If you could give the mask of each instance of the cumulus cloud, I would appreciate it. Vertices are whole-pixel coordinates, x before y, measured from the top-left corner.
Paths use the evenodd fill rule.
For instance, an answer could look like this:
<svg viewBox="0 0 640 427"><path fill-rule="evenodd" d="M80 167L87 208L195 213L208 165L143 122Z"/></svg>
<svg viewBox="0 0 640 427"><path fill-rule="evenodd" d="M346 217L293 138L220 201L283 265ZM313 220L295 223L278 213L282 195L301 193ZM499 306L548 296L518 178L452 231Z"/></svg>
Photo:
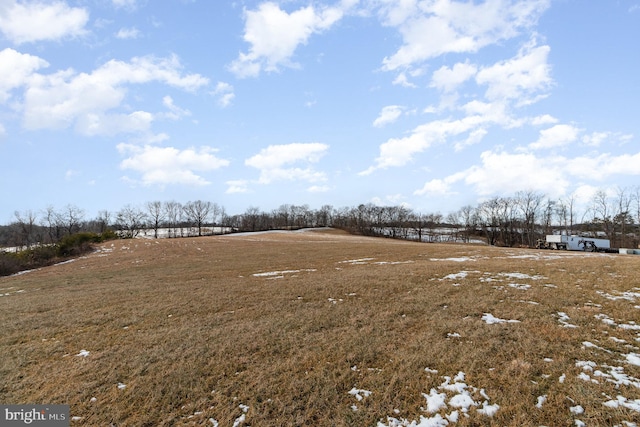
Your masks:
<svg viewBox="0 0 640 427"><path fill-rule="evenodd" d="M541 130L539 138L536 142L529 144L529 148L536 150L554 148L569 145L577 140L581 129L571 125L559 124L547 129Z"/></svg>
<svg viewBox="0 0 640 427"><path fill-rule="evenodd" d="M550 67L548 63L549 46L536 46L530 42L520 50L517 56L508 60L501 61L491 66L483 68L477 73L476 80L478 84L488 86L485 95L488 100L516 100L519 105L531 104L541 97L540 93L548 89L552 83L552 79L550 75Z"/></svg>
<svg viewBox="0 0 640 427"><path fill-rule="evenodd" d="M476 194L482 197L504 194L512 194L525 189L540 192L554 198L566 196L572 191L584 200L585 194L592 193L596 187L589 183L601 183L614 175L640 176L640 153L615 155L609 153L589 154L573 157L551 156L541 156L535 151L513 153L498 149L482 152L478 164L443 178L435 178L425 183L423 187L415 191L414 195L424 195L441 196L453 194L455 184L462 184L472 187ZM544 173L532 173L532 171L544 171ZM575 188L575 183L579 183Z"/></svg>
<svg viewBox="0 0 640 427"><path fill-rule="evenodd" d="M478 194L484 196L503 193L510 194L524 189L546 193L553 198L564 194L570 183L561 165L559 158L540 158L532 153L510 153L502 151L486 151L481 154L481 164L472 167L464 173L464 180L466 184L473 186ZM544 173L532 173L535 171L544 171Z"/></svg>
<svg viewBox="0 0 640 427"><path fill-rule="evenodd" d="M386 125L394 122L401 116L403 111L403 107L396 105L392 105L388 106L384 106L380 114L374 121L373 124L374 127L382 127Z"/></svg>
<svg viewBox="0 0 640 427"><path fill-rule="evenodd" d="M383 69L390 71L408 68L427 60L448 53L467 53L476 52L481 48L493 43L515 37L523 30L535 24L542 12L549 7L549 0L495 0L478 3L443 0L435 2L426 2L381 0L379 14L385 25L397 28L402 36L403 44L395 53L383 59Z"/></svg>
<svg viewBox="0 0 640 427"><path fill-rule="evenodd" d="M172 147L160 147L147 145L143 146L122 143L117 146L119 153L127 158L121 162L120 167L126 170L132 170L141 174L141 180L144 185L158 185L162 186L170 184L196 185L201 186L211 183L198 173L212 171L229 165L229 161L218 157L214 154L219 150L210 147L190 148L182 150Z"/></svg>
<svg viewBox="0 0 640 427"><path fill-rule="evenodd" d="M86 33L85 27L89 18L89 13L85 8L72 7L63 1L46 2L40 1L25 1L5 0L0 3L0 31L9 40L17 44L77 37Z"/></svg>
<svg viewBox="0 0 640 427"><path fill-rule="evenodd" d="M322 172L315 171L309 164L317 163L330 147L328 145L319 143L291 143L293 144L275 145L271 145L245 161L245 165L260 169L260 177L258 181L261 184L268 184L274 181L283 180L298 180L312 182L317 182L326 180L326 175ZM290 165L303 163L307 167L294 167Z"/></svg>
<svg viewBox="0 0 640 427"><path fill-rule="evenodd" d="M78 132L90 135L97 135L104 131L108 134L144 130L153 118L152 114L147 112L121 113L112 111L121 106L126 95L127 85L155 82L161 83L188 91L193 91L208 84L208 79L196 74L182 74L181 65L177 57L159 58L149 56L133 58L130 62L112 60L90 73L78 73L71 69L60 71L47 75L32 75L24 95L23 112L23 124L28 129L59 129L75 126Z"/></svg>
<svg viewBox="0 0 640 427"><path fill-rule="evenodd" d="M36 56L21 53L9 48L0 51L0 104L9 100L12 90L26 85L35 71L49 66L48 62Z"/></svg>
<svg viewBox="0 0 640 427"><path fill-rule="evenodd" d="M305 45L312 34L319 33L329 28L342 18L344 11L339 7L328 7L316 8L311 5L289 13L279 7L276 3L266 2L259 5L256 10L245 10L245 30L243 38L250 46L248 53L240 53L237 59L229 65L229 69L238 77L255 77L262 71L272 72L278 70L280 66L295 67L296 65L291 59L299 45Z"/></svg>
<svg viewBox="0 0 640 427"><path fill-rule="evenodd" d="M477 66L466 62L464 63L458 63L451 67L443 66L433 73L430 86L446 92L454 91L460 85L475 75L477 71Z"/></svg>

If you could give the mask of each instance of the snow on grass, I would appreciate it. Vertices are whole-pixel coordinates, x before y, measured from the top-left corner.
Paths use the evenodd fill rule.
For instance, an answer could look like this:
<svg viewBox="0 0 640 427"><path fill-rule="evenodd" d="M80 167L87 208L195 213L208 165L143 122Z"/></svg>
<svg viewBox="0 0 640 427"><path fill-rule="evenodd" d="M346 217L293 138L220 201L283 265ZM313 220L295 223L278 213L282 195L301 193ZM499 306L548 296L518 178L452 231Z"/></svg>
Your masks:
<svg viewBox="0 0 640 427"><path fill-rule="evenodd" d="M520 290L527 290L531 288L531 285L525 284L510 283L510 284L506 285L509 287Z"/></svg>
<svg viewBox="0 0 640 427"><path fill-rule="evenodd" d="M640 412L640 399L631 400L623 396L618 395L614 401L613 399L603 403L605 406L616 409L622 407L630 409L637 412Z"/></svg>
<svg viewBox="0 0 640 427"><path fill-rule="evenodd" d="M619 323L607 315L602 313L594 316L596 319L600 320L604 323L611 326L616 326L621 329L632 330L640 330L640 326L633 321L626 323Z"/></svg>
<svg viewBox="0 0 640 427"><path fill-rule="evenodd" d="M512 279L519 279L523 280L527 279L536 280L540 280L545 278L544 276L536 275L532 276L527 274L517 272L514 272L510 273L499 273L498 276L506 277Z"/></svg>
<svg viewBox="0 0 640 427"><path fill-rule="evenodd" d="M570 317L564 312L557 312L558 320L560 324L564 327L569 328L577 328L577 326L573 324L569 323Z"/></svg>
<svg viewBox="0 0 640 427"><path fill-rule="evenodd" d="M570 412L575 415L579 415L583 413L584 413L584 409L582 406L578 405L577 405L569 408Z"/></svg>
<svg viewBox="0 0 640 427"><path fill-rule="evenodd" d="M364 264L368 264L368 262L373 260L376 258L362 258L358 259L355 259L340 261L337 263L342 264L348 264L355 265Z"/></svg>
<svg viewBox="0 0 640 427"><path fill-rule="evenodd" d="M482 320L484 321L488 324L511 323L520 323L520 321L518 320L509 320L497 318L492 315L492 314L488 313L484 313L483 317L482 315Z"/></svg>
<svg viewBox="0 0 640 427"><path fill-rule="evenodd" d="M423 410L431 416L420 415L418 420L400 419L392 417L387 417L386 423L381 420L376 427L444 427L458 422L460 414L467 415L473 407L477 413L490 417L494 416L501 406L495 404L489 404L489 397L484 389L479 389L465 383L465 373L461 371L453 377L443 376L444 382L436 388L432 388L428 394L422 394L426 401L426 406ZM436 373L437 371L428 368L424 370L429 373Z"/></svg>
<svg viewBox="0 0 640 427"><path fill-rule="evenodd" d="M636 366L640 366L640 355L635 353L630 353L625 355L624 355L628 363Z"/></svg>
<svg viewBox="0 0 640 427"><path fill-rule="evenodd" d="M477 260L472 257L451 257L449 258L430 258L430 261L441 261L462 262L467 262L471 261L472 262L476 262Z"/></svg>
<svg viewBox="0 0 640 427"><path fill-rule="evenodd" d="M640 379L636 378L625 373L623 367L615 366L611 366L604 364L601 367L609 372L604 372L600 369L597 369L598 365L592 361L577 361L575 365L583 370L578 376L578 378L588 382L599 383L599 381L592 378L587 372L591 374L594 377L603 378L604 380L613 384L617 387L624 386L629 386L640 389Z"/></svg>
<svg viewBox="0 0 640 427"><path fill-rule="evenodd" d="M302 269L298 270L293 270L273 271L257 273L251 275L255 277L280 278L284 277L284 275L289 274L293 274L303 272L313 272L318 271L315 269Z"/></svg>
<svg viewBox="0 0 640 427"><path fill-rule="evenodd" d="M358 389L354 387L347 393L355 397L358 401L362 401L365 397L369 397L370 396L372 392L367 390L362 389Z"/></svg>
<svg viewBox="0 0 640 427"><path fill-rule="evenodd" d="M90 352L84 349L83 349L75 356L82 357L88 357L90 353Z"/></svg>
<svg viewBox="0 0 640 427"><path fill-rule="evenodd" d="M640 298L640 292L636 292L640 289L638 288L634 288L630 291L621 292L617 295L613 295L602 291L595 291L599 294L608 299L613 301L624 300L634 302Z"/></svg>

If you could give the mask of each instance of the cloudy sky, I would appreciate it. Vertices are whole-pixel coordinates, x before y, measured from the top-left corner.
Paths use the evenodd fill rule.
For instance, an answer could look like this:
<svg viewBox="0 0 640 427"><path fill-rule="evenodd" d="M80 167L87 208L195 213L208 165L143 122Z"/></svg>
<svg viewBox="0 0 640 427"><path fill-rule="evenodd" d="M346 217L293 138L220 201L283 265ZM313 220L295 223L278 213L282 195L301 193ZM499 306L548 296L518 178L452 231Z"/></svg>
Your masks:
<svg viewBox="0 0 640 427"><path fill-rule="evenodd" d="M595 190L640 185L640 0L585 1L581 0L288 0L258 1L160 0L0 0L0 223L11 221L14 212L77 205L91 217L104 208L110 211L155 200L184 202L200 199L218 203L230 213L240 213L252 206L268 211L282 204L353 206L360 203L405 204L417 211L446 213L496 195L534 189L556 199L576 194L585 199Z"/></svg>

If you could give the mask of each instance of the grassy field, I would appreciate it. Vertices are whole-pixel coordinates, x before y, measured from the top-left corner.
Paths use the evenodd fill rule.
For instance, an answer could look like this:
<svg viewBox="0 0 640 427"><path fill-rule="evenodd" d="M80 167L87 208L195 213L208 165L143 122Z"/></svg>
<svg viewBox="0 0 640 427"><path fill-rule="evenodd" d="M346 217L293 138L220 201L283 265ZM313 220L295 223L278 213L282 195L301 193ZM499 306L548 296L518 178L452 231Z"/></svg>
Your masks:
<svg viewBox="0 0 640 427"><path fill-rule="evenodd" d="M71 262L0 279L0 403L70 403L73 426L304 426L483 426L632 426L640 417L640 257L454 245L426 244L350 236L335 230L156 240L121 240L102 244L97 252Z"/></svg>

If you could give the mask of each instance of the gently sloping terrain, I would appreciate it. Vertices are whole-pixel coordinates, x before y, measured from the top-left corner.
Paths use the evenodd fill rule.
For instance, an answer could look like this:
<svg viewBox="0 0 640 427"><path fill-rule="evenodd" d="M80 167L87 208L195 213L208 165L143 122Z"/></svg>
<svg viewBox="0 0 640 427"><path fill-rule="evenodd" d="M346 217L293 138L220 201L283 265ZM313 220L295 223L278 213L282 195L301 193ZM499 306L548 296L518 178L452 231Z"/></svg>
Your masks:
<svg viewBox="0 0 640 427"><path fill-rule="evenodd" d="M640 415L640 257L456 245L425 244L353 236L327 230L159 240L125 240L109 242L87 257L0 280L0 378L0 403L70 403L74 425L154 426L158 425L259 426L406 426L487 425L513 426L608 425L633 426Z"/></svg>

